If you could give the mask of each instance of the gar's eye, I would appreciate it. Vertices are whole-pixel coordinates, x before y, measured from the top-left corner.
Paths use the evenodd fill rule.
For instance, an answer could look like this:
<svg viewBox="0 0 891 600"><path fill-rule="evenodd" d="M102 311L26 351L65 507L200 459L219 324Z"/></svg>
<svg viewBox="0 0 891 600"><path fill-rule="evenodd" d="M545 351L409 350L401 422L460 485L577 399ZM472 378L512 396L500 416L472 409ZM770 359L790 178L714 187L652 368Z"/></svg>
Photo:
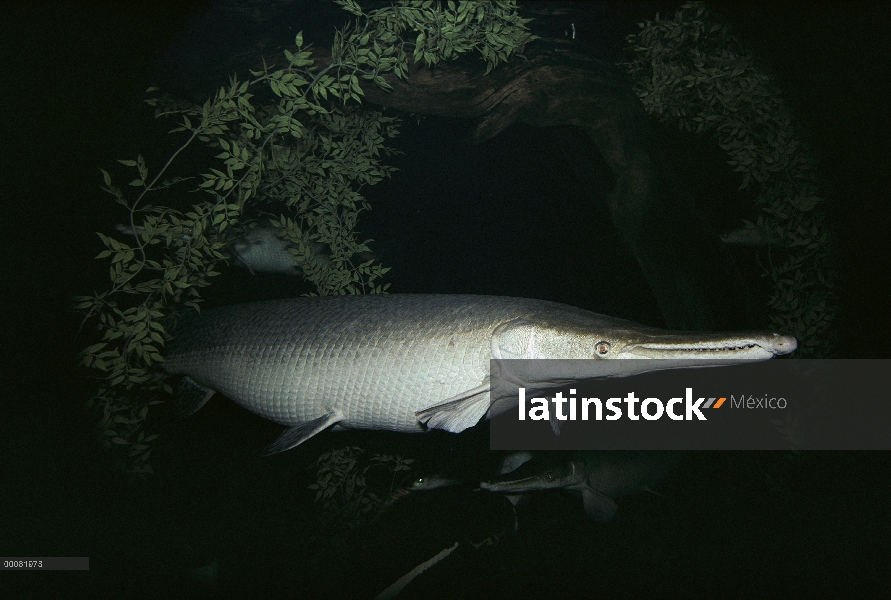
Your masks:
<svg viewBox="0 0 891 600"><path fill-rule="evenodd" d="M610 351L611 347L610 343L606 341L599 341L595 346L595 351L599 356L603 356L607 355Z"/></svg>

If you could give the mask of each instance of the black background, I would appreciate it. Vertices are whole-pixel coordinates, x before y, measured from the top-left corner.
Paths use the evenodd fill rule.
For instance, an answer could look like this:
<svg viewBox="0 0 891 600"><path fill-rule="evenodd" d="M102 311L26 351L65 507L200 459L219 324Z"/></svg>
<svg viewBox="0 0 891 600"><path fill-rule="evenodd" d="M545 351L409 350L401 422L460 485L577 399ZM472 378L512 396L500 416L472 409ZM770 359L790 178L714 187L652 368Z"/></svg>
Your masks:
<svg viewBox="0 0 891 600"><path fill-rule="evenodd" d="M75 372L77 316L70 311L70 297L103 286L104 269L91 259L101 248L93 231L108 231L121 216L100 189L99 167L115 169L115 158L133 158L149 135L158 155L174 145L152 132L142 93L192 42L220 50L246 43L233 23L224 35L196 21L210 4L163 2L6 2L0 10L0 169L0 283L3 287L0 315L0 555L91 556L89 573L0 573L0 595L9 586L16 597L97 595L220 597L372 596L421 561L454 543L453 530L463 530L488 499L455 509L446 497L411 501L364 541L349 560L326 559L327 538L310 539L302 524L311 510L305 465L330 446L352 443L422 455L454 444L442 435L408 441L396 435L337 439L320 436L289 456L260 461L255 453L280 430L220 400L183 425L160 419L155 480L134 488L122 485L97 447L83 405L92 387ZM577 500L548 495L525 517L519 537L492 550L458 552L406 591L406 597L481 595L534 597L549 594L667 595L682 588L686 595L837 595L886 583L886 564L874 550L889 539L887 457L884 453L814 454L805 466L788 469L786 458L770 455L694 456L667 485L674 505L641 498L622 505L618 522L603 528L584 521ZM530 224L549 216L574 225L591 219L589 207L573 202L591 192L575 189L562 157L533 129L516 125L476 150L466 143L468 125L429 118L416 125L406 123L398 176L368 193L381 217L368 223L394 267L393 291L469 292L541 297L658 325L655 304L609 228L592 222L592 231L570 230L562 244L538 239ZM837 357L882 358L889 356L888 284L889 10L884 3L716 4L766 59L820 157L843 276ZM636 22L672 5L606 5L600 5L580 34L615 49ZM676 137L675 156L700 195L711 185L698 166L722 163L716 149ZM479 239L494 227L534 241L523 254L481 251ZM217 583L205 587L187 571L215 561L221 566ZM250 293L280 290L286 284L257 282Z"/></svg>

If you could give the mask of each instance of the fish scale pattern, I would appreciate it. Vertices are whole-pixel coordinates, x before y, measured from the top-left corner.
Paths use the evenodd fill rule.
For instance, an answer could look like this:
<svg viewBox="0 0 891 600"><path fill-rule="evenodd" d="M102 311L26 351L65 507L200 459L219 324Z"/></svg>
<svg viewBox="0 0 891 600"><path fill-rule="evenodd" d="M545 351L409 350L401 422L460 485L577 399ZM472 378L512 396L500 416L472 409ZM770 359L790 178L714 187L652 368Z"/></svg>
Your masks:
<svg viewBox="0 0 891 600"><path fill-rule="evenodd" d="M319 298L299 298L240 305L204 311L179 330L164 367L170 374L185 374L261 416L287 426L299 425L330 413L342 414L341 427L403 431L423 431L414 413L484 384L488 376L492 334L500 324L562 305L544 301L515 298L451 295L369 295Z"/></svg>

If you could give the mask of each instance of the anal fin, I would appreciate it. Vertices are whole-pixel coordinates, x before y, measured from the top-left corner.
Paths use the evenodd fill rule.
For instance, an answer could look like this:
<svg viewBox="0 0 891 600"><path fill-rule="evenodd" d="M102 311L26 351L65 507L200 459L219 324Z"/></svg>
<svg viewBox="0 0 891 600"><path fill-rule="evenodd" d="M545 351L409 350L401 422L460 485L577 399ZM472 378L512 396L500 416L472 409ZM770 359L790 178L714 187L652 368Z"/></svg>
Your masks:
<svg viewBox="0 0 891 600"><path fill-rule="evenodd" d="M215 391L200 384L186 375L180 381L175 392L175 396L177 412L180 419L184 419L190 416L199 410L215 393Z"/></svg>
<svg viewBox="0 0 891 600"><path fill-rule="evenodd" d="M342 420L343 416L338 412L329 413L305 423L297 425L286 430L276 441L264 448L261 455L266 456L290 449L302 443L318 433Z"/></svg>
<svg viewBox="0 0 891 600"><path fill-rule="evenodd" d="M582 493L584 508L588 517L600 523L606 523L612 521L618 509L618 507L614 501L598 492L586 488Z"/></svg>

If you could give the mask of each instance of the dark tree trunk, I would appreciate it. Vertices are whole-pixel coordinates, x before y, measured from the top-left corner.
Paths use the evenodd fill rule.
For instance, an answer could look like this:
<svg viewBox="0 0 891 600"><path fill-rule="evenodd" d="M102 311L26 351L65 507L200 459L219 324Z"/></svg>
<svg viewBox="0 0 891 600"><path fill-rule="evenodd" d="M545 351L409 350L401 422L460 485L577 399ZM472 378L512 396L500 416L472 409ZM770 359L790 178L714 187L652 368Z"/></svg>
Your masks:
<svg viewBox="0 0 891 600"><path fill-rule="evenodd" d="M486 75L484 63L477 54L429 68L412 63L408 80L400 80L392 74L384 77L394 89L389 93L364 80L365 101L414 113L479 120L472 137L475 142L488 141L516 121L543 129L542 135L554 135L583 186L590 188L598 176L586 136L610 169L615 184L606 199L606 209L620 236L635 258L654 295L668 328L693 330L720 327L750 327L758 320L756 307L729 254L707 222L700 217L684 187L674 175L662 149L658 146L646 113L623 72L610 61L596 57L584 46L561 39L540 39L526 46L525 58L515 57ZM274 8L264 3L253 5L253 13L231 14L229 18L250 20L261 37L253 47L224 63L227 71L262 67L261 57L282 56L272 32L277 21ZM330 51L322 43L312 47L318 69L331 63ZM561 14L548 3L537 6L536 19ZM597 210L580 202L579 212L594 218ZM240 3L228 3L221 10L238 12Z"/></svg>
<svg viewBox="0 0 891 600"><path fill-rule="evenodd" d="M514 58L485 75L483 62L477 57L441 64L431 69L413 63L407 81L391 75L385 78L394 89L388 93L373 85L364 85L366 101L419 114L478 119L472 141L486 142L516 121L548 130L558 138L581 181L593 168L590 158L574 150L578 145L567 125L576 128L591 140L612 172L615 182L606 204L613 223L635 257L656 298L668 327L694 330L714 327L727 319L717 318L718 305L733 305L745 312L749 305L747 291L738 278L729 277L719 282L703 280L735 271L713 231L691 214L688 205L666 205L667 190L677 193L678 184L657 160L658 152L647 116L624 74L612 63L584 54L578 46L558 40L540 40L528 46L524 58ZM703 262L704 253L711 253L709 275L693 266ZM331 58L316 50L319 67L330 63Z"/></svg>

